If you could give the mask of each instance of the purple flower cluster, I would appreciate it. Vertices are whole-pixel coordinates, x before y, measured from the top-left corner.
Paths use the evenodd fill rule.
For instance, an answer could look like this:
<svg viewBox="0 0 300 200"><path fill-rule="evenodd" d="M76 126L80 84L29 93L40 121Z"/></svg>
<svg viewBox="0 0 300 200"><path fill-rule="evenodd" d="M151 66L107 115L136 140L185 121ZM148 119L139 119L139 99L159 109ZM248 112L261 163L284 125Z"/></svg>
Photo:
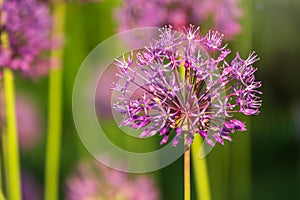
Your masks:
<svg viewBox="0 0 300 200"><path fill-rule="evenodd" d="M242 113L246 115L257 115L262 102L258 88L261 87L261 82L255 80L255 73L257 69L251 65L259 59L254 53L250 53L248 58L244 60L237 54L230 63L227 58L231 51L222 45L223 35L215 31L210 31L204 36L200 36L199 28L191 27L178 32L173 31L171 27L160 28L160 39L153 44L138 52L116 60L118 71L117 76L121 79L112 86L117 98L113 105L115 110L123 114L120 126L129 126L134 129L142 129L140 138L152 136L156 134L163 136L161 144L165 143L173 136L172 142L175 147L178 143L178 139L183 138L189 146L192 142L195 134L200 134L208 144L213 146L216 142L224 144L224 139L231 141L230 134L236 131L245 131L246 127L244 122L235 119L234 113Z"/></svg>
<svg viewBox="0 0 300 200"><path fill-rule="evenodd" d="M230 39L241 31L241 29L238 21L242 14L242 12L238 5L239 0L154 0L150 1L144 0L124 0L123 6L118 9L116 13L116 18L119 24L119 30L121 31L133 28L148 27L150 26L155 27L160 27L169 24L176 28L189 25L190 24L202 24L206 22L211 22L210 26L219 31L225 34L227 39Z"/></svg>
<svg viewBox="0 0 300 200"><path fill-rule="evenodd" d="M127 173L116 171L102 165L87 163L81 163L74 174L72 174L67 183L67 193L66 200L76 200L105 199L115 200L120 199L137 200L141 199L146 200L156 200L160 199L159 194L154 184L154 181L149 177L144 175L140 175L135 177L128 177Z"/></svg>
<svg viewBox="0 0 300 200"><path fill-rule="evenodd" d="M13 70L18 70L29 76L36 75L40 75L44 74L48 71L49 61L47 58L47 51L52 48L53 45L50 39L51 21L48 7L43 3L37 0L4 0L0 8L1 14L1 21L0 34L6 33L8 38L8 46L6 48L2 40L0 47L0 67L7 67Z"/></svg>

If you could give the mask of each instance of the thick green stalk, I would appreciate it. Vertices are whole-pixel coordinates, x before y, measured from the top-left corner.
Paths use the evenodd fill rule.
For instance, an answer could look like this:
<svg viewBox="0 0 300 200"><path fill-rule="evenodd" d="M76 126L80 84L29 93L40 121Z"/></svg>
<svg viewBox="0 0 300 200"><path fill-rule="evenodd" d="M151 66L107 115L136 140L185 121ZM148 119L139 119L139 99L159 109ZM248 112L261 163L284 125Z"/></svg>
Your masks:
<svg viewBox="0 0 300 200"><path fill-rule="evenodd" d="M3 187L2 172L2 151L0 154L0 200L1 200L1 196L3 196ZM0 134L4 134L1 130L0 132ZM0 128L1 129L1 126Z"/></svg>
<svg viewBox="0 0 300 200"><path fill-rule="evenodd" d="M21 186L20 182L19 155L18 139L16 119L15 106L14 80L12 71L9 69L3 69L3 80L4 88L0 88L4 90L4 96L2 104L5 109L6 127L2 127L4 132L1 132L2 136L1 138L3 147L2 152L4 164L5 179L6 183L8 199L13 200L17 200L21 199ZM4 49L9 47L9 42L7 33L4 31L0 34L1 40L1 44ZM4 195L2 191L2 182L1 184L0 199L4 199ZM0 6L4 2L0 0Z"/></svg>
<svg viewBox="0 0 300 200"><path fill-rule="evenodd" d="M0 153L1 151L0 156L0 200L1 200L1 196L3 196L3 183L2 168L2 159L3 155L2 157L3 154L1 150ZM1 129L1 121L0 123L0 134L5 134ZM1 102L0 103L0 109L1 107ZM2 140L1 138L0 142ZM1 101L1 98L0 100ZM0 119L1 120L1 117Z"/></svg>
<svg viewBox="0 0 300 200"><path fill-rule="evenodd" d="M230 199L245 199L243 200L251 199L251 136L251 121L249 116L241 116L240 119L246 122L247 128L247 132L240 132L234 139L236 140L230 145L231 153L231 167L230 165L231 173L230 179L231 183L231 194ZM236 38L234 47L240 52L242 57L246 58L252 49L252 0L242 0L242 7L244 14L241 23L242 28L242 32L240 36Z"/></svg>
<svg viewBox="0 0 300 200"><path fill-rule="evenodd" d="M19 162L19 154L18 139L16 119L15 106L14 80L13 72L9 69L3 69L4 83L4 90L6 107L7 127L6 137L3 139L6 139L7 155L6 161L7 161L6 167L6 172L8 176L7 182L8 195L8 199L13 200L20 200L21 198L20 175Z"/></svg>
<svg viewBox="0 0 300 200"><path fill-rule="evenodd" d="M1 190L0 192L0 200L5 200L5 198Z"/></svg>
<svg viewBox="0 0 300 200"><path fill-rule="evenodd" d="M211 200L210 189L209 177L208 173L206 161L205 157L200 159L199 155L202 141L199 135L195 135L195 137L193 143L191 147L192 155L192 161L194 172L194 177L196 185L196 190L197 196L199 200Z"/></svg>
<svg viewBox="0 0 300 200"><path fill-rule="evenodd" d="M191 181L190 176L190 148L189 148L185 151L184 156L184 200L190 200L191 198L191 188L190 179Z"/></svg>
<svg viewBox="0 0 300 200"><path fill-rule="evenodd" d="M63 49L57 49L52 51L51 58L51 63L52 67L50 71L49 86L49 96L48 127L48 131L46 151L45 178L45 200L57 200L59 195L58 196L59 184L59 175L61 140L62 102L62 70L60 64L62 62L63 54ZM53 8L53 17L54 25L52 35L52 37L60 37L63 35L65 14L65 3L56 3Z"/></svg>
<svg viewBox="0 0 300 200"><path fill-rule="evenodd" d="M7 142L6 135L7 137L5 126L5 102L4 95L3 82L0 82L0 137L1 135L0 139L1 151L0 149L1 154L0 161L1 161L0 166L0 200L5 199L4 192L4 186L5 180L8 180L8 174L6 173L2 174L7 168L7 163L6 159L7 157L7 153L6 140ZM2 168L3 166L3 170Z"/></svg>
<svg viewBox="0 0 300 200"><path fill-rule="evenodd" d="M0 147L1 145L0 154L0 192L4 198L4 190L3 185L5 177L2 174L4 166L3 167L5 156L4 154L5 150L3 147L4 145L3 139L4 140L6 134L5 127L5 106L4 95L3 82L4 81L0 80Z"/></svg>
<svg viewBox="0 0 300 200"><path fill-rule="evenodd" d="M250 120L248 116L240 118L247 123L247 132L239 133L240 134L238 138L236 136L235 142L231 144L231 153L232 151L231 160L231 164L230 168L232 172L230 178L231 184L231 192L230 199L242 199L247 200L251 199L251 141Z"/></svg>
<svg viewBox="0 0 300 200"><path fill-rule="evenodd" d="M7 150L7 136L5 127L3 127L2 132L0 134L2 134L1 137L1 141L2 149L1 153L2 157L3 165L0 166L3 167L3 172L4 172L3 176L1 176L2 181L1 184L1 192L3 196L4 198L6 194L6 191L4 187L4 185L5 185L7 189L8 185L9 176L7 172L6 174L8 167L7 163L8 165L7 158L8 157Z"/></svg>
<svg viewBox="0 0 300 200"><path fill-rule="evenodd" d="M1 183L0 188L0 192L4 200L5 190L4 186L5 184L7 188L6 180L10 180L9 179L8 173L5 173L8 168L7 163L8 163L7 160L8 155L7 154L7 133L5 125L5 111L6 111L5 107L5 103L4 92L3 84L1 81L0 86L0 109L1 107L0 114L0 126L1 130L0 134L1 150L1 156L0 160L1 162L0 167L1 176L0 174ZM4 174L1 173L4 172ZM2 169L3 166L3 171Z"/></svg>
<svg viewBox="0 0 300 200"><path fill-rule="evenodd" d="M5 166L5 170L7 190L8 199L13 200L17 200L21 199L21 183L20 185L19 152L18 139L16 118L15 103L14 78L12 71L7 68L3 68L4 97L6 112L6 130L2 137L4 147L3 152L7 155L4 155ZM4 30L1 34L1 43L3 48L5 49L9 47L9 41L7 33ZM0 6L4 1L0 0Z"/></svg>

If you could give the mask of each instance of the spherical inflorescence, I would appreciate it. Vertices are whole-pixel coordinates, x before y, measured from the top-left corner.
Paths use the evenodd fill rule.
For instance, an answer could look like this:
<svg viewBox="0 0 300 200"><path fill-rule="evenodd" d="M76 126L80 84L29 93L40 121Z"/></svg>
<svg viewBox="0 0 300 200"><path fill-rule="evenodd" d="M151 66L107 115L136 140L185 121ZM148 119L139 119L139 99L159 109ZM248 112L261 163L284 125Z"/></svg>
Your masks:
<svg viewBox="0 0 300 200"><path fill-rule="evenodd" d="M114 83L113 90L119 95L113 106L116 111L123 114L120 126L129 126L134 129L142 129L140 138L152 136L158 134L162 136L161 144L166 143L172 137L172 144L176 147L179 138L183 138L187 145L191 144L195 134L200 134L209 145L213 146L216 142L224 144L224 140L232 141L230 134L236 131L246 131L245 122L236 119L235 113L242 113L246 115L257 115L262 102L259 89L261 82L255 80L255 73L257 69L251 65L259 59L253 51L246 60L242 59L237 52L232 62L227 61L231 50L222 45L223 35L215 31L210 31L204 36L200 36L200 28L191 26L178 32L173 31L171 27L160 28L160 38L151 45L136 53L132 53L122 59L117 59L115 63L119 71L116 75L120 78L118 82Z"/></svg>

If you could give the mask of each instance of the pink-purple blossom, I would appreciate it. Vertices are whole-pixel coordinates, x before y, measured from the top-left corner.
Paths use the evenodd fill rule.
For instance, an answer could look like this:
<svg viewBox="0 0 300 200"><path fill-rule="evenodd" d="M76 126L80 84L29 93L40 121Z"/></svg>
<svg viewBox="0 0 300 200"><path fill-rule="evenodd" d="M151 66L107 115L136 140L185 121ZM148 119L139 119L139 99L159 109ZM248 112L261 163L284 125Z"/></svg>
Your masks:
<svg viewBox="0 0 300 200"><path fill-rule="evenodd" d="M66 200L73 200L108 199L113 200L124 199L137 200L141 199L146 200L156 200L160 199L158 190L155 186L154 181L149 176L143 175L138 175L130 177L126 173L117 171L94 162L92 163L84 162L86 163L80 163L75 170L68 179L67 183L66 194Z"/></svg>
<svg viewBox="0 0 300 200"><path fill-rule="evenodd" d="M21 176L22 194L22 199L25 200L38 200L42 199L42 190L41 185L34 176L34 175L24 170L22 170Z"/></svg>
<svg viewBox="0 0 300 200"><path fill-rule="evenodd" d="M140 138L149 137L159 134L162 138L161 144L165 144L171 137L174 147L180 138L184 138L190 146L195 134L200 134L208 144L213 146L217 142L223 144L225 139L231 141L231 134L237 131L246 131L245 123L237 119L234 113L241 113L247 115L257 115L262 102L259 96L263 93L259 90L261 82L256 80L254 74L258 69L252 66L259 59L253 51L247 58L243 60L237 52L231 62L228 55L232 52L222 44L224 34L214 31L210 31L205 35L200 35L200 28L192 26L175 33L170 26L160 29L160 38L148 47L137 52L116 60L115 64L119 71L117 75L120 80L112 85L118 99L113 104L115 110L122 114L122 120L119 126L128 126L134 129L141 129Z"/></svg>
<svg viewBox="0 0 300 200"><path fill-rule="evenodd" d="M7 67L13 70L21 71L24 75L29 76L43 75L43 74L47 73L49 66L48 51L53 47L53 43L50 38L51 22L50 14L48 6L40 1L36 0L4 0L0 8L1 12L1 19L0 34L6 33L9 42L1 41L0 50L0 67ZM5 45L6 42L8 46Z"/></svg>
<svg viewBox="0 0 300 200"><path fill-rule="evenodd" d="M17 125L19 141L20 146L21 150L29 150L35 147L38 143L39 142L42 135L42 117L37 106L34 102L33 99L28 97L24 95L18 94L16 100L16 111Z"/></svg>
<svg viewBox="0 0 300 200"><path fill-rule="evenodd" d="M118 22L120 31L136 28L147 27L161 27L165 25L171 25L176 28L190 25L188 24L203 25L209 25L209 27L221 32L225 34L227 39L230 39L241 31L239 20L242 15L242 11L239 5L239 0L154 0L150 1L144 0L124 0L123 4L120 8L116 10L116 18Z"/></svg>

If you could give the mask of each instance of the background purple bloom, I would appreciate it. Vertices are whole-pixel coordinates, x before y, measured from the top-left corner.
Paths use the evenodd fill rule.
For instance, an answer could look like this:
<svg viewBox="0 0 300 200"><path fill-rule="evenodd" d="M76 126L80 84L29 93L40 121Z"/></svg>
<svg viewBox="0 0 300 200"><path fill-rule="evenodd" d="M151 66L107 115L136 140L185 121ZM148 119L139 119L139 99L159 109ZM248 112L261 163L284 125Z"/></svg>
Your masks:
<svg viewBox="0 0 300 200"><path fill-rule="evenodd" d="M22 199L25 200L41 200L42 198L42 189L40 184L31 173L28 172L23 170L22 173L21 179L22 191Z"/></svg>
<svg viewBox="0 0 300 200"><path fill-rule="evenodd" d="M50 39L51 20L48 6L37 0L4 0L1 9L2 25L0 31L1 34L4 30L7 33L9 42L9 47L5 49L3 45L0 46L0 67L7 67L13 70L18 70L28 76L43 75L48 71L49 65L49 61L47 51L52 48L53 43Z"/></svg>
<svg viewBox="0 0 300 200"><path fill-rule="evenodd" d="M42 135L42 121L40 113L38 108L34 101L30 98L26 96L18 94L16 100L16 109L17 123L19 142L21 150L29 150L33 148L39 141Z"/></svg>
<svg viewBox="0 0 300 200"><path fill-rule="evenodd" d="M110 67L106 69L103 73L104 73L99 80L95 96L95 107L97 112L97 116L102 119L108 119L112 118L111 100L112 92L111 87L111 83L112 81L116 81L119 79L114 75L117 73L117 69L112 65Z"/></svg>
<svg viewBox="0 0 300 200"><path fill-rule="evenodd" d="M159 194L155 186L153 181L149 176L141 175L130 177L125 173L114 170L95 162L91 163L80 163L77 167L75 171L69 178L67 182L67 192L66 200L74 200L105 199L116 200L120 199L137 200L141 199L146 200L156 200L160 199Z"/></svg>
<svg viewBox="0 0 300 200"><path fill-rule="evenodd" d="M171 25L176 28L193 24L198 25L209 24L209 27L224 33L227 39L230 39L241 31L241 29L238 21L242 14L242 12L238 5L239 1L237 0L155 0L151 1L143 0L124 0L123 6L116 10L116 18L119 24L119 30L121 31L133 28L148 27L148 26L159 27L166 25Z"/></svg>

